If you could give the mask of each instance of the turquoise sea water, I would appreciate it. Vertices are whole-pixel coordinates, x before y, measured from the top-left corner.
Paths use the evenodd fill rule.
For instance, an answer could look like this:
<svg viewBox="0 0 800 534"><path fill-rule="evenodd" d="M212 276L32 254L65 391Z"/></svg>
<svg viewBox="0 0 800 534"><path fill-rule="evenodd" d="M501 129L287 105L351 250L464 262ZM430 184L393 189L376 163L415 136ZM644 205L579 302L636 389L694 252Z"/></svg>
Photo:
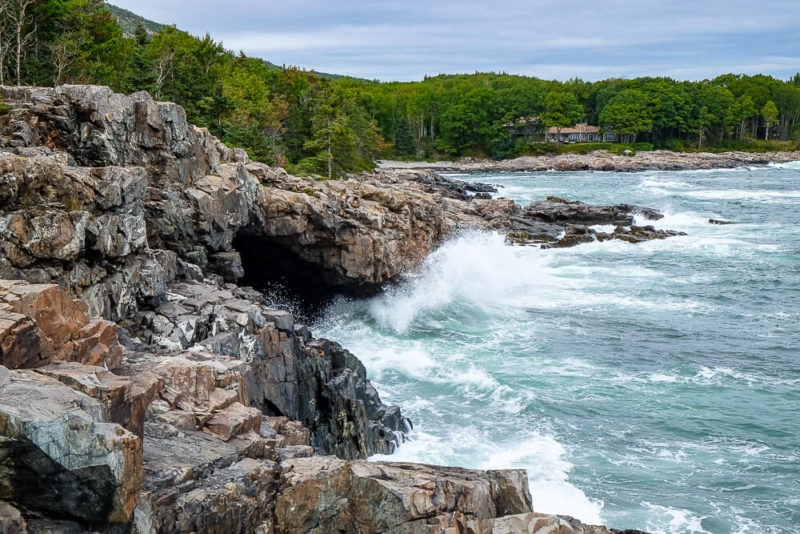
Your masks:
<svg viewBox="0 0 800 534"><path fill-rule="evenodd" d="M509 246L495 233L468 233L453 239L432 255L421 269L390 293L368 300L335 302L315 327L315 333L341 342L363 360L384 399L400 405L416 425L410 439L390 458L480 468L527 468L536 511L565 514L618 528L640 528L656 533L784 533L800 531L800 164L718 171L618 173L597 172L457 175L461 178L504 185L499 195L523 203L553 195L595 203L636 203L660 209L668 215L655 226L686 231L687 236L635 245L619 242L592 243L561 251ZM708 225L708 218L733 220L737 225Z"/></svg>

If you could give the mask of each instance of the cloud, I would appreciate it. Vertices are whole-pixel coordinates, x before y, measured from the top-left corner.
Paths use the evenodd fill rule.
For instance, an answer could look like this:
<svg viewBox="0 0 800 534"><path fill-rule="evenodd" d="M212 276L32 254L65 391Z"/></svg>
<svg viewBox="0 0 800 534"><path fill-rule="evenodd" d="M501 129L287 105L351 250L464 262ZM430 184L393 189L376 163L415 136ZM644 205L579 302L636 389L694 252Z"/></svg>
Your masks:
<svg viewBox="0 0 800 534"><path fill-rule="evenodd" d="M669 2L643 2L639 0L609 0L591 3L580 0L506 0L502 2L479 0L408 0L404 2L373 0L338 2L314 0L277 1L227 0L224 5L208 1L118 0L118 4L159 22L173 23L195 34L209 33L227 47L278 63L383 80L411 80L434 74L494 70L562 79L577 76L591 80L610 76L667 75L697 79L727 72L760 72L785 77L800 69L790 51L800 50L800 33L793 27L800 18L800 2L793 0L772 0L769 5L743 0L673 0Z"/></svg>

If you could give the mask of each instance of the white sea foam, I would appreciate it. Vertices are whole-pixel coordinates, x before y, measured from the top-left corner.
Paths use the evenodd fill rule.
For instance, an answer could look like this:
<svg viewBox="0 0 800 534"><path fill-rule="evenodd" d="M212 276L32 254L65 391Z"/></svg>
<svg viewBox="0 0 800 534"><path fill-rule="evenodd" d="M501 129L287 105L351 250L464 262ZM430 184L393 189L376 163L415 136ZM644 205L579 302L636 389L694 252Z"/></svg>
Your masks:
<svg viewBox="0 0 800 534"><path fill-rule="evenodd" d="M649 376L649 381L653 382L670 383L675 383L680 381L680 377L675 375L671 375L660 373L654 373Z"/></svg>
<svg viewBox="0 0 800 534"><path fill-rule="evenodd" d="M663 213L663 218L656 220L647 219L643 214L636 214L634 218L635 225L652 225L659 229L669 229L685 231L698 228L708 228L710 216L691 212L668 212Z"/></svg>
<svg viewBox="0 0 800 534"><path fill-rule="evenodd" d="M647 252L649 247L685 247L687 244L665 244L667 240L634 245L622 242L591 243L570 249L541 250L507 245L500 234L471 232L449 241L428 257L422 269L397 288L371 300L367 305L369 314L383 326L401 335L421 316L431 321L431 315L450 306L468 307L470 315L483 312L499 321L502 317L511 318L525 310L540 310L608 307L689 311L709 310L711 306L707 303L687 298L639 298L620 288L636 280L648 280L662 275L657 271L636 265L599 267L584 263L579 257L589 246L602 250L604 254L620 251L629 252L632 247L639 247L641 252ZM716 246L720 245L718 241L708 240Z"/></svg>
<svg viewBox="0 0 800 534"><path fill-rule="evenodd" d="M772 162L767 165L772 168L791 169L800 169L800 161L794 161L790 162L786 162L778 163Z"/></svg>
<svg viewBox="0 0 800 534"><path fill-rule="evenodd" d="M655 534L712 534L703 528L702 523L702 518L687 510L678 509L645 502L644 505L648 508L650 519L645 529Z"/></svg>
<svg viewBox="0 0 800 534"><path fill-rule="evenodd" d="M557 514L569 514L589 524L602 524L601 513L603 504L590 499L576 487L569 483L568 476L573 466L566 458L566 449L557 441L549 435L536 434L518 444L495 451L484 460L481 467L487 469L499 469L513 467L525 467L528 471L530 486L534 504L534 510Z"/></svg>
<svg viewBox="0 0 800 534"><path fill-rule="evenodd" d="M598 232L611 233L615 230L615 225L594 225L589 227L592 229Z"/></svg>
<svg viewBox="0 0 800 534"><path fill-rule="evenodd" d="M427 311L438 309L456 301L463 302L479 309L490 309L503 306L514 300L521 294L528 294L538 286L546 284L549 275L539 260L525 249L506 245L503 236L496 233L471 232L449 241L427 258L421 271L398 288L372 300L369 305L369 311L381 324L401 333L407 330L416 317Z"/></svg>
<svg viewBox="0 0 800 534"><path fill-rule="evenodd" d="M728 189L730 190L709 190L687 191L681 194L688 197L705 200L734 200L763 201L800 198L800 191L748 190Z"/></svg>
<svg viewBox="0 0 800 534"><path fill-rule="evenodd" d="M721 169L717 168L707 169L689 169L677 171L662 171L660 172L682 175L690 175L697 174L701 175L706 174L728 174L734 172L748 172L755 169L759 169L762 167L742 166L737 166L737 167Z"/></svg>
<svg viewBox="0 0 800 534"><path fill-rule="evenodd" d="M690 183L667 180L660 180L652 178L645 178L639 185L639 187L647 189L679 190L681 191L697 187Z"/></svg>

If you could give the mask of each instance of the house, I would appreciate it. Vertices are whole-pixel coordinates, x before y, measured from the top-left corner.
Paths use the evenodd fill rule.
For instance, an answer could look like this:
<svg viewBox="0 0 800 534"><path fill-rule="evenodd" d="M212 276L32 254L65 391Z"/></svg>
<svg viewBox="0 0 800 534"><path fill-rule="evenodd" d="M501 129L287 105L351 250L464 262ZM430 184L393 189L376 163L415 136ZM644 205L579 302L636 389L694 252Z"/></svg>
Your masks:
<svg viewBox="0 0 800 534"><path fill-rule="evenodd" d="M618 135L609 130L601 131L599 127L585 123L579 123L572 127L560 128L560 142L569 143L596 142L618 142ZM546 140L550 142L555 142L559 141L559 129L555 127L551 127L547 129L545 136Z"/></svg>
<svg viewBox="0 0 800 534"><path fill-rule="evenodd" d="M552 127L545 129L537 115L532 117L521 117L513 123L504 124L507 131L514 137L522 137L531 141L544 141L555 142L559 141L559 135L558 128ZM610 129L603 131L597 126L580 123L572 127L561 128L560 135L560 142L565 143L600 142L618 142L620 137Z"/></svg>

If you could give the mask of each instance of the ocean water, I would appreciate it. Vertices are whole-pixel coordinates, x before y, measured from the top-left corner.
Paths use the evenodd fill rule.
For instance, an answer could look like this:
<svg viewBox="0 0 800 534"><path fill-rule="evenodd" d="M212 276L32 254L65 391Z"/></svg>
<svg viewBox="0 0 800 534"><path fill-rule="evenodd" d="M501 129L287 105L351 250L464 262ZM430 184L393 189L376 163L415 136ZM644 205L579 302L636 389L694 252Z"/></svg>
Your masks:
<svg viewBox="0 0 800 534"><path fill-rule="evenodd" d="M566 250L508 246L498 234L473 232L457 236L431 255L420 270L388 293L371 299L335 301L314 327L315 333L339 341L360 357L385 400L398 404L416 425L408 440L390 459L448 464L474 468L527 468L535 511L573 515L586 522L665 533L787 533L800 531L800 163L732 170L624 173L603 172L472 174L457 178L502 184L500 195L524 204L551 194L594 203L637 203L662 210L667 216L653 225L687 232L688 236L634 245L621 242L589 243ZM709 218L732 220L738 224L718 226L707 223Z"/></svg>

